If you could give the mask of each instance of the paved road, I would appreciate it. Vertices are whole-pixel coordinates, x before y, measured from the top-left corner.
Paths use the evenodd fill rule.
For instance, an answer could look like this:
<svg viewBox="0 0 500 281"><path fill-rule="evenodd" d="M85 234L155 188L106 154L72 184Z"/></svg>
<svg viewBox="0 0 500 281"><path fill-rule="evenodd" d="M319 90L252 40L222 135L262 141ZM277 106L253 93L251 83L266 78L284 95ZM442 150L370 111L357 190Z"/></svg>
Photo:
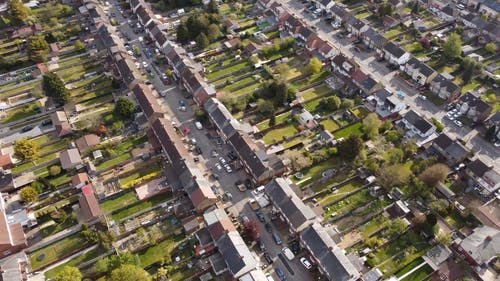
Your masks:
<svg viewBox="0 0 500 281"><path fill-rule="evenodd" d="M399 77L395 76L395 71L391 72L387 69L384 63L380 63L376 61L374 56L364 52L354 52L352 44L349 44L346 40L335 37L336 31L322 19L316 19L312 18L311 14L304 12L304 4L296 0L276 0L283 5L288 12L302 18L308 25L317 27L316 31L321 39L328 41L339 49L346 56L354 59L365 72L369 73L372 77L385 85L387 89L394 93L400 91L404 92L407 96L404 100L412 109L418 112L427 118L433 117L439 120L446 125L445 132L452 137L461 139L466 141L466 146L477 154L487 163L500 169L500 150L482 138L475 129L472 130L466 127L459 127L445 117L445 112L430 101L419 99L416 89L401 80Z"/></svg>
<svg viewBox="0 0 500 281"><path fill-rule="evenodd" d="M40 122L35 125L31 125L34 126L30 131L24 132L21 131L22 128L17 129L12 131L9 131L8 135L4 136L1 137L1 144L9 144L14 142L17 140L25 138L27 139L34 138L36 137L55 130L54 126L50 125L51 126L41 126L41 122Z"/></svg>

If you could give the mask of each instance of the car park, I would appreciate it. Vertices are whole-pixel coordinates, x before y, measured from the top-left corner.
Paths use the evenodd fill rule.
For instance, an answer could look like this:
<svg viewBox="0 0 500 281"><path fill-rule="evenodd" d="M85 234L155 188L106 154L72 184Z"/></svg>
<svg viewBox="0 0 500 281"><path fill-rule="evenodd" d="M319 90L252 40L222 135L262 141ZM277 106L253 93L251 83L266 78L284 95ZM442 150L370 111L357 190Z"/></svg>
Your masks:
<svg viewBox="0 0 500 281"><path fill-rule="evenodd" d="M303 266L308 270L310 270L312 267L312 265L307 258L303 257L299 259L301 260L300 261Z"/></svg>

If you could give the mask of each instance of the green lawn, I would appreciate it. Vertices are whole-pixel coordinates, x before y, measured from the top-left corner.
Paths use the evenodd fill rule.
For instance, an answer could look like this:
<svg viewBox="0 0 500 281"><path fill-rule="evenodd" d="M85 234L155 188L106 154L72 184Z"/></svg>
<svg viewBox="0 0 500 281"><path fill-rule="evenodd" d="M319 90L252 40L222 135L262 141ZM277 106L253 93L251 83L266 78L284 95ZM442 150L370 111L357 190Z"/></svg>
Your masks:
<svg viewBox="0 0 500 281"><path fill-rule="evenodd" d="M35 109L40 107L41 105L39 101L36 101L36 102L23 105L6 111L6 118L0 120L0 124L5 124L23 119L32 116L36 114Z"/></svg>
<svg viewBox="0 0 500 281"><path fill-rule="evenodd" d="M297 133L298 133L298 131L295 125L296 124L290 124L281 128L273 129L263 136L264 143L267 145L273 144L281 140L286 137L289 137Z"/></svg>
<svg viewBox="0 0 500 281"><path fill-rule="evenodd" d="M285 122L290 119L291 111L287 111L287 112L281 114L275 117L275 124L279 124ZM261 130L261 131L266 129L269 128L269 119L264 120L266 121L261 122L256 125L259 130Z"/></svg>
<svg viewBox="0 0 500 281"><path fill-rule="evenodd" d="M492 89L491 93L489 90L485 95L484 94L481 98L482 100L486 102L491 106L492 106L492 112L496 112L500 110L500 96L494 93Z"/></svg>
<svg viewBox="0 0 500 281"><path fill-rule="evenodd" d="M245 84L251 83L255 81L253 77L246 77L246 78L236 81L235 83L229 84L221 89L223 91L231 92L234 89L236 89L240 87Z"/></svg>
<svg viewBox="0 0 500 281"><path fill-rule="evenodd" d="M34 81L28 82L22 86L16 87L9 90L3 91L5 90L0 90L0 98L2 98L10 96L17 93L22 93L28 90L33 89L34 89L40 85L41 85L41 80L36 80Z"/></svg>
<svg viewBox="0 0 500 281"><path fill-rule="evenodd" d="M426 279L426 277L434 271L430 265L426 264L403 279L401 280L406 281L421 281Z"/></svg>
<svg viewBox="0 0 500 281"><path fill-rule="evenodd" d="M47 271L46 271L44 275L46 279L54 278L58 273L62 271L65 266L77 266L82 263L86 262L98 256L98 250L94 249L82 255L80 255L72 259L67 262L62 264Z"/></svg>
<svg viewBox="0 0 500 281"><path fill-rule="evenodd" d="M382 215L378 215L378 216L361 226L359 228L364 238L367 238L379 230L384 227L384 225L389 219L386 217Z"/></svg>
<svg viewBox="0 0 500 281"><path fill-rule="evenodd" d="M359 108L352 109L351 111L357 118L362 119L367 116L369 112L368 111L366 108L362 107L357 107Z"/></svg>
<svg viewBox="0 0 500 281"><path fill-rule="evenodd" d="M59 152L54 152L56 153L52 153L44 155L44 156L37 159L33 162L26 162L22 164L18 165L17 165L12 169L12 173L15 174L19 174L35 166L39 165L43 165L48 162L58 158Z"/></svg>
<svg viewBox="0 0 500 281"><path fill-rule="evenodd" d="M325 213L325 218L324 216L325 221L331 219L332 217L339 216L349 211L359 207L366 204L371 200L374 199L370 194L369 189L364 189L359 192L333 205L329 206Z"/></svg>
<svg viewBox="0 0 500 281"><path fill-rule="evenodd" d="M311 112L314 111L315 111L319 104L322 99L314 99L309 101L304 104L304 108Z"/></svg>
<svg viewBox="0 0 500 281"><path fill-rule="evenodd" d="M361 129L362 125L362 123L361 122L357 122L334 133L334 137L337 139L341 138L345 138L351 135L351 134L360 135L360 137L363 133Z"/></svg>
<svg viewBox="0 0 500 281"><path fill-rule="evenodd" d="M63 148L67 148L69 141L64 139L59 141L58 141L48 145L42 146L39 151L40 153L40 155L42 155L58 150L62 150Z"/></svg>
<svg viewBox="0 0 500 281"><path fill-rule="evenodd" d="M282 146L286 149L287 149L296 145L300 143L303 143L307 138L304 136L298 136L291 140L286 142L282 143Z"/></svg>
<svg viewBox="0 0 500 281"><path fill-rule="evenodd" d="M39 147L42 147L44 144L53 140L55 140L54 134L48 133L47 134L41 135L35 138L31 139L33 141L38 144Z"/></svg>
<svg viewBox="0 0 500 281"><path fill-rule="evenodd" d="M464 93L475 89L479 86L481 85L481 81L480 83L477 79L473 79L467 84L462 87L462 91L460 92Z"/></svg>
<svg viewBox="0 0 500 281"><path fill-rule="evenodd" d="M351 192L363 186L362 182L358 180L356 180L348 183L340 187L339 187L335 193L330 191L318 200L320 204L320 205L324 206L335 200L347 195L347 193Z"/></svg>
<svg viewBox="0 0 500 281"><path fill-rule="evenodd" d="M206 77L209 80L213 79L220 76L225 75L225 74L235 72L240 70L251 65L251 63L250 62L245 60L245 61L242 62L228 67L223 68L213 72L207 74Z"/></svg>
<svg viewBox="0 0 500 281"><path fill-rule="evenodd" d="M306 185L306 184L314 181L322 177L321 173L325 171L326 170L334 168L337 169L339 168L342 162L341 158L333 157L329 159L328 159L302 171L303 175L303 179L311 178L309 180L305 180L303 181L299 184L298 185L302 187ZM292 180L297 181L294 176Z"/></svg>
<svg viewBox="0 0 500 281"><path fill-rule="evenodd" d="M119 212L112 215L112 218L116 221L118 221L124 218L134 214L145 209L152 207L169 199L172 197L172 193L165 193L153 197L138 204ZM124 205L121 206L125 206L125 203Z"/></svg>
<svg viewBox="0 0 500 281"><path fill-rule="evenodd" d="M310 89L302 93L302 99L303 97L304 101L308 101L319 97L324 95L331 91L330 90L327 86L324 85L322 85Z"/></svg>
<svg viewBox="0 0 500 281"><path fill-rule="evenodd" d="M321 121L320 124L324 126L325 130L332 132L339 129L340 127L333 119L329 118L328 119Z"/></svg>
<svg viewBox="0 0 500 281"><path fill-rule="evenodd" d="M102 163L96 166L97 171L101 171L109 168L132 158L132 154L130 152L126 152L126 153L120 155L116 157Z"/></svg>
<svg viewBox="0 0 500 281"><path fill-rule="evenodd" d="M134 191L130 191L123 194L121 196L103 201L100 205L104 213L110 213L122 207L133 203L137 201L139 201L138 200Z"/></svg>
<svg viewBox="0 0 500 281"><path fill-rule="evenodd" d="M122 178L119 180L122 187L123 188L127 188L132 182L141 178L151 178L160 174L162 170L158 163L152 163L152 165L147 165L149 163L146 163L146 165L138 169L138 170L131 174L126 177Z"/></svg>
<svg viewBox="0 0 500 281"><path fill-rule="evenodd" d="M56 186L62 185L71 181L71 176L66 173L62 173L61 175L55 178L50 179L49 181Z"/></svg>
<svg viewBox="0 0 500 281"><path fill-rule="evenodd" d="M321 72L316 74L311 75L304 79L302 79L293 83L293 84L297 89L301 89L312 84L317 82L326 80L331 74L329 71L325 70Z"/></svg>
<svg viewBox="0 0 500 281"><path fill-rule="evenodd" d="M398 278L402 276L413 269L414 268L424 262L424 261L422 258L418 258L416 259L407 265L395 274L396 278L397 276Z"/></svg>
<svg viewBox="0 0 500 281"><path fill-rule="evenodd" d="M73 219L68 218L63 222L59 224L54 222L54 223L48 226L43 228L40 231L40 235L41 233L42 237L46 237L54 234L72 226L76 224L76 221L71 220Z"/></svg>
<svg viewBox="0 0 500 281"><path fill-rule="evenodd" d="M30 263L33 271L34 271L43 267L81 249L88 245L87 241L84 238L80 233L75 234L65 238L36 251L30 254ZM44 255L43 260L42 258L39 262L38 258L40 255Z"/></svg>
<svg viewBox="0 0 500 281"><path fill-rule="evenodd" d="M169 257L172 253L175 248L185 239L185 236L181 235L177 236L171 237L161 242L154 246L148 248L144 251L138 253L142 267L146 267L160 261L165 257Z"/></svg>
<svg viewBox="0 0 500 281"><path fill-rule="evenodd" d="M246 95L250 93L253 93L260 85L261 84L257 82L241 89L231 92L232 97L233 96L237 96Z"/></svg>

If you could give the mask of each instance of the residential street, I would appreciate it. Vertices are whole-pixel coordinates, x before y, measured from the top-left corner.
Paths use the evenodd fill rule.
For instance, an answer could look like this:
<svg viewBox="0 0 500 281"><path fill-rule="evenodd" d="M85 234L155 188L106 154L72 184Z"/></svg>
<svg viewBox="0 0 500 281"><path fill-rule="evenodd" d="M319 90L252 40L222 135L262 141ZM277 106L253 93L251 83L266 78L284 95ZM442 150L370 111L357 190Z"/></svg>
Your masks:
<svg viewBox="0 0 500 281"><path fill-rule="evenodd" d="M459 127L445 117L446 112L438 107L428 100L419 100L417 91L400 78L394 75L395 71L387 73L388 71L384 63L377 62L373 56L363 52L357 53L352 49L353 45L348 43L346 40L335 37L335 30L321 18L317 19L312 18L311 14L304 12L304 4L296 0L276 0L284 6L289 13L300 17L310 26L317 26L316 32L321 39L328 41L336 47L346 56L355 60L365 72L369 74L376 80L384 84L387 89L393 93L400 92L404 92L406 96L404 102L413 109L429 119L433 117L442 122L446 127L444 131L452 137L466 141L466 146L482 158L488 165L500 166L500 149L495 147L490 143L484 140L478 133L476 129L472 129L465 127Z"/></svg>

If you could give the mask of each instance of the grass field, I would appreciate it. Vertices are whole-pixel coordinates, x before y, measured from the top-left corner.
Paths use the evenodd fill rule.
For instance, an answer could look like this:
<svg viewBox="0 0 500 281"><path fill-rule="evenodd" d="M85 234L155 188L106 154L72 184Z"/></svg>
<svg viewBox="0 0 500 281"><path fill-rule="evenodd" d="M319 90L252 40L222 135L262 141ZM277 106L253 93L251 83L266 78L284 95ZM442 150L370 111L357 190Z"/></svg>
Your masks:
<svg viewBox="0 0 500 281"><path fill-rule="evenodd" d="M207 74L206 77L206 78L210 80L223 75L241 70L242 69L251 65L252 64L248 61L243 61L243 62L227 67L223 68L213 72Z"/></svg>
<svg viewBox="0 0 500 281"><path fill-rule="evenodd" d="M184 240L184 236L180 235L181 236L177 236L171 237L161 242L154 246L147 248L146 250L139 253L140 262L142 267L146 267L158 262L167 256L167 257L171 255L173 250Z"/></svg>
<svg viewBox="0 0 500 281"><path fill-rule="evenodd" d="M167 200L171 198L173 194L169 193L165 193L153 197L138 204L119 212L112 215L112 218L116 221L118 221L124 218L134 214L138 212L154 206ZM127 206L124 204L120 206Z"/></svg>
<svg viewBox="0 0 500 281"><path fill-rule="evenodd" d="M23 105L6 111L6 118L0 120L0 124L5 124L20 120L34 115L37 114L35 110L35 109L40 107L41 105L39 101L36 101L36 102Z"/></svg>
<svg viewBox="0 0 500 281"><path fill-rule="evenodd" d="M282 140L283 138L292 136L298 132L297 128L296 128L295 124L290 124L280 128L274 129L270 131L265 135L263 137L264 142L267 146L268 145L275 143Z"/></svg>
<svg viewBox="0 0 500 281"><path fill-rule="evenodd" d="M329 118L328 119L321 121L320 124L324 126L324 129L330 132L332 132L339 129L340 127L333 119Z"/></svg>
<svg viewBox="0 0 500 281"><path fill-rule="evenodd" d="M44 276L48 279L50 278L54 278L58 273L62 271L65 266L77 266L82 263L90 260L98 256L98 252L96 248L82 255L80 255L74 258L69 261L51 269L45 272Z"/></svg>
<svg viewBox="0 0 500 281"><path fill-rule="evenodd" d="M334 217L339 216L349 211L366 204L373 198L367 189L364 189L335 204L328 207L328 208L325 212L325 218L324 216L325 221Z"/></svg>
<svg viewBox="0 0 500 281"><path fill-rule="evenodd" d="M354 191L364 185L361 181L356 180L348 183L338 188L335 192L331 192L327 193L324 197L318 198L319 203L323 206L328 204L331 202L344 196L348 193Z"/></svg>
<svg viewBox="0 0 500 281"><path fill-rule="evenodd" d="M100 205L104 213L110 213L122 207L138 201L138 200L134 191L130 191L123 194L121 196L103 201Z"/></svg>
<svg viewBox="0 0 500 281"><path fill-rule="evenodd" d="M319 97L328 93L330 90L327 86L323 85L321 86L319 86L309 89L302 93L302 98L305 100L303 101L308 101Z"/></svg>
<svg viewBox="0 0 500 281"><path fill-rule="evenodd" d="M285 122L290 119L291 111L289 111L275 117L275 124L279 124ZM256 125L259 130L263 130L269 128L269 119L268 119L264 121Z"/></svg>
<svg viewBox="0 0 500 281"><path fill-rule="evenodd" d="M159 175L161 172L161 167L156 163L151 163L151 165L144 166L135 172L119 180L123 188L127 187L134 181L138 179L148 177L152 177L155 175Z"/></svg>
<svg viewBox="0 0 500 281"><path fill-rule="evenodd" d="M32 269L32 270L36 270L58 260L83 248L88 245L87 241L84 238L80 233L76 234L72 235L65 238L47 246L46 247L33 252L29 257ZM38 259L43 255L43 259Z"/></svg>
<svg viewBox="0 0 500 281"><path fill-rule="evenodd" d="M126 152L126 153L120 155L116 157L102 163L96 166L97 171L101 171L109 168L116 165L120 164L120 163L130 159L132 158L132 154L130 152Z"/></svg>
<svg viewBox="0 0 500 281"><path fill-rule="evenodd" d="M362 127L362 123L360 122L358 122L351 125L340 130L335 132L334 136L336 139L341 138L345 138L352 134L359 135L361 136L363 133L361 129Z"/></svg>

